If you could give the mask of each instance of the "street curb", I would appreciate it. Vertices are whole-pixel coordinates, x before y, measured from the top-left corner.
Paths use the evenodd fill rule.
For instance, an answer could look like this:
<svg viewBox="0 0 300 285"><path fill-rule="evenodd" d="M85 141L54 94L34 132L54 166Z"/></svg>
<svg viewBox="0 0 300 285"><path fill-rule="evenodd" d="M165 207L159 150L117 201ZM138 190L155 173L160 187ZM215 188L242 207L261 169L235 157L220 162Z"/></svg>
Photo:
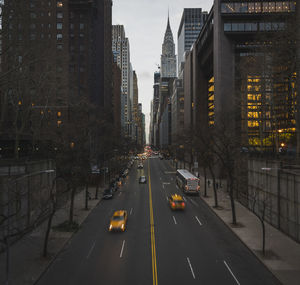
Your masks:
<svg viewBox="0 0 300 285"><path fill-rule="evenodd" d="M230 226L221 218L203 198L202 195L199 196L201 199L205 204L216 216L226 227L230 229L230 230L241 242L251 253L264 267L268 269L268 270L271 274L280 284L284 285L266 264L258 257L252 249L248 246Z"/></svg>
<svg viewBox="0 0 300 285"><path fill-rule="evenodd" d="M33 285L36 285L54 262L64 249L66 247L67 243L71 241L74 236L78 231L77 229L76 232L75 230L67 240L66 238L66 240L60 249L59 249L48 263L46 267L42 270L41 274L39 274L38 278L34 281ZM91 210L88 214L81 222L79 225L80 226L84 223L89 216L100 203L103 200L100 198L96 205Z"/></svg>

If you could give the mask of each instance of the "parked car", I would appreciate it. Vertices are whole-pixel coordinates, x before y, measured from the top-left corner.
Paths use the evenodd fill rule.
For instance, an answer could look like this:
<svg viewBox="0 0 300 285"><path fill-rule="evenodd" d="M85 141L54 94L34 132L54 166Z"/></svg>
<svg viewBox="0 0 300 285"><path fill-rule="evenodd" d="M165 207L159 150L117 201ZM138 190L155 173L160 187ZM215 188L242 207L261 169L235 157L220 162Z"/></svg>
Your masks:
<svg viewBox="0 0 300 285"><path fill-rule="evenodd" d="M139 183L142 184L146 184L147 182L147 180L145 176L140 176L139 179Z"/></svg>
<svg viewBox="0 0 300 285"><path fill-rule="evenodd" d="M104 190L103 195L103 199L112 199L113 197L113 190L112 188L108 188Z"/></svg>

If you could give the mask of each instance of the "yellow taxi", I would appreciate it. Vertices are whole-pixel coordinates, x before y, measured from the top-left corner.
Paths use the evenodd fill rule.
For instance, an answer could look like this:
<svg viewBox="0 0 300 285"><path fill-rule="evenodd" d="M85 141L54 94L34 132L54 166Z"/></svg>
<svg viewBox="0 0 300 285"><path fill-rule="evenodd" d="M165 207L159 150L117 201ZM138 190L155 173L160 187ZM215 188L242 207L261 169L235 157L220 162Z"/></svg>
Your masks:
<svg viewBox="0 0 300 285"><path fill-rule="evenodd" d="M128 216L127 211L123 210L118 210L120 211L115 211L110 221L109 230L110 231L123 231L123 233L126 229L127 222Z"/></svg>
<svg viewBox="0 0 300 285"><path fill-rule="evenodd" d="M184 210L185 208L185 203L182 196L177 194L174 194L168 197L169 204L172 210Z"/></svg>

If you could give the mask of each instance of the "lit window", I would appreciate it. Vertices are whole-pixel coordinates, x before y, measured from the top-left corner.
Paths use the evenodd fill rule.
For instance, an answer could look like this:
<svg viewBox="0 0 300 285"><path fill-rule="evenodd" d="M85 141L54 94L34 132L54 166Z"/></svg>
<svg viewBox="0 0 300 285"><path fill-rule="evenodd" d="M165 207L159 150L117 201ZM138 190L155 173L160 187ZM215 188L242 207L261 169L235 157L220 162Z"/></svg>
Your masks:
<svg viewBox="0 0 300 285"><path fill-rule="evenodd" d="M57 29L60 30L62 29L62 23L57 23Z"/></svg>
<svg viewBox="0 0 300 285"><path fill-rule="evenodd" d="M63 7L63 5L62 1L58 1L57 3L57 7Z"/></svg>
<svg viewBox="0 0 300 285"><path fill-rule="evenodd" d="M57 113L57 117L61 117L61 112L59 110Z"/></svg>
<svg viewBox="0 0 300 285"><path fill-rule="evenodd" d="M57 34L57 40L63 39L62 38L62 34Z"/></svg>
<svg viewBox="0 0 300 285"><path fill-rule="evenodd" d="M57 12L57 17L58 19L62 19L63 17L63 13L61 12Z"/></svg>
<svg viewBox="0 0 300 285"><path fill-rule="evenodd" d="M60 126L62 123L61 119L60 121L59 119L57 122L57 127L61 127ZM72 145L71 147L73 147Z"/></svg>

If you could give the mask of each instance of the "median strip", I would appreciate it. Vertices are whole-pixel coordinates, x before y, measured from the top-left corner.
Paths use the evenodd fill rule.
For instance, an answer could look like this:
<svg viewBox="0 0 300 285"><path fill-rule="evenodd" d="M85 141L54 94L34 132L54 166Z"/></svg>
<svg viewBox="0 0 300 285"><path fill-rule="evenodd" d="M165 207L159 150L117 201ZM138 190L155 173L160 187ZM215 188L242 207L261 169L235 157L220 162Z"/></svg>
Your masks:
<svg viewBox="0 0 300 285"><path fill-rule="evenodd" d="M152 264L152 269L153 281L153 285L157 285L158 284L157 273L156 251L155 244L155 236L154 225L153 208L152 199L151 182L150 169L149 160L148 162L148 170L149 184L148 182L149 188L149 202L150 220L150 224L151 240L151 244Z"/></svg>

